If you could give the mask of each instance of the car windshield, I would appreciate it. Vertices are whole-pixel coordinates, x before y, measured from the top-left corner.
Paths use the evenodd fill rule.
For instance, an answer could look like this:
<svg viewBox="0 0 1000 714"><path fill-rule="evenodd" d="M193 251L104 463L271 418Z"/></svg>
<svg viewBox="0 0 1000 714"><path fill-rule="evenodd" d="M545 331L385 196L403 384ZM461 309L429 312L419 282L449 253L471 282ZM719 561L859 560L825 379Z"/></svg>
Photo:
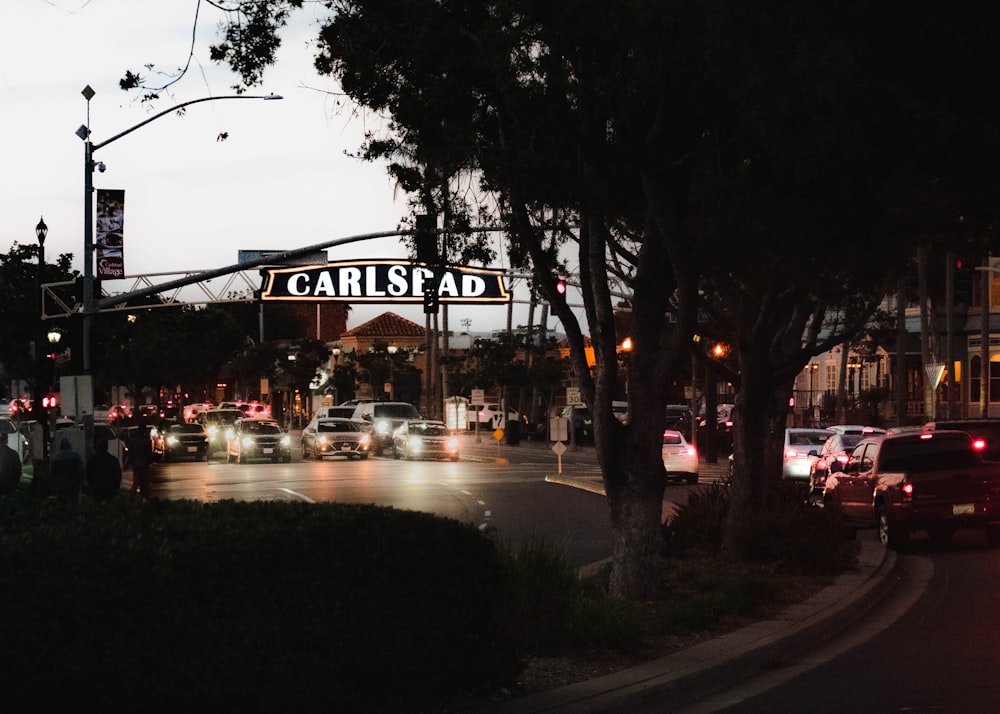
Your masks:
<svg viewBox="0 0 1000 714"><path fill-rule="evenodd" d="M937 470L951 468L965 468L981 463L979 456L973 451L968 437L964 435L944 437L890 440L883 443L879 458L881 471L886 472L898 471L913 472Z"/></svg>
<svg viewBox="0 0 1000 714"><path fill-rule="evenodd" d="M808 431L806 432L790 432L788 437L790 446L822 446L830 436L830 432L814 431Z"/></svg>
<svg viewBox="0 0 1000 714"><path fill-rule="evenodd" d="M680 445L682 441L681 435L677 433L665 433L663 437L663 445Z"/></svg>
<svg viewBox="0 0 1000 714"><path fill-rule="evenodd" d="M279 425L275 423L253 421L243 424L242 431L246 433L265 434L276 434L281 432Z"/></svg>
<svg viewBox="0 0 1000 714"><path fill-rule="evenodd" d="M444 425L439 424L415 423L410 425L410 433L421 434L425 436L444 436L448 435L448 430Z"/></svg>
<svg viewBox="0 0 1000 714"><path fill-rule="evenodd" d="M866 435L862 434L849 434L841 436L841 448L846 449L852 448L858 444Z"/></svg>
<svg viewBox="0 0 1000 714"><path fill-rule="evenodd" d="M414 406L409 404L377 404L374 409L376 417L386 418L407 419L417 418L419 415Z"/></svg>
<svg viewBox="0 0 1000 714"><path fill-rule="evenodd" d="M169 430L170 433L194 434L200 434L204 432L204 428L198 424L184 423L186 424L176 424L171 426Z"/></svg>
<svg viewBox="0 0 1000 714"><path fill-rule="evenodd" d="M210 412L206 412L204 416L206 423L223 424L232 424L238 419L244 416L240 410L226 410L228 411Z"/></svg>
<svg viewBox="0 0 1000 714"><path fill-rule="evenodd" d="M356 432L361 431L361 426L357 422L345 421L341 422L320 422L318 425L318 432Z"/></svg>

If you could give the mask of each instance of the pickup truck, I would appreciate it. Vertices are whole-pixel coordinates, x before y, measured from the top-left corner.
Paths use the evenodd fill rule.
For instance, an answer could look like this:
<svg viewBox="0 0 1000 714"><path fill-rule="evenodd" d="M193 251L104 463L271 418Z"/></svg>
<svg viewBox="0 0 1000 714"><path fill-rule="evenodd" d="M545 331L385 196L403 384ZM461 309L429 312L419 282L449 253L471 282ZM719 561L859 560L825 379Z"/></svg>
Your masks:
<svg viewBox="0 0 1000 714"><path fill-rule="evenodd" d="M835 467L826 480L822 506L839 508L849 527L876 527L882 544L898 550L904 548L912 531L924 530L934 539L947 540L960 528L983 528L992 546L1000 546L1000 464L984 462L974 447L971 435L961 431L929 431L919 430L885 434L864 439L855 446L842 470Z"/></svg>

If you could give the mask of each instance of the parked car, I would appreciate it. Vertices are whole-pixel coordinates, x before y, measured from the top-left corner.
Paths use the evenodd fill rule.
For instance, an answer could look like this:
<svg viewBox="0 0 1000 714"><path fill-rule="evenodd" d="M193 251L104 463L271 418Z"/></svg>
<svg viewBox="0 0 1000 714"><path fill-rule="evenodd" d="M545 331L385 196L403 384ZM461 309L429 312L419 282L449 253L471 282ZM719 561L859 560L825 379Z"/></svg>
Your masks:
<svg viewBox="0 0 1000 714"><path fill-rule="evenodd" d="M241 418L233 424L231 435L227 439L227 462L241 463L245 460L258 459L291 462L291 439L277 421L251 418Z"/></svg>
<svg viewBox="0 0 1000 714"><path fill-rule="evenodd" d="M4 439L9 447L16 451L21 459L22 463L29 458L29 440L22 431L19 424L16 420L4 416L0 416L0 439Z"/></svg>
<svg viewBox="0 0 1000 714"><path fill-rule="evenodd" d="M195 422L200 414L211 409L215 408L213 404L206 402L194 403L185 405L183 409L183 420L189 422Z"/></svg>
<svg viewBox="0 0 1000 714"><path fill-rule="evenodd" d="M885 430L872 427L858 427L834 426L827 429L832 432L820 449L818 456L811 464L809 475L809 502L814 505L821 505L826 479L831 471L843 470L848 460L851 451L862 439L868 436L884 434Z"/></svg>
<svg viewBox="0 0 1000 714"><path fill-rule="evenodd" d="M667 429L663 434L662 457L664 468L668 478L680 478L691 484L698 484L699 459L696 447L688 442L680 431Z"/></svg>
<svg viewBox="0 0 1000 714"><path fill-rule="evenodd" d="M689 406L682 404L668 404L666 407L666 417L665 428L680 431L689 441L692 437L692 432L693 412Z"/></svg>
<svg viewBox="0 0 1000 714"><path fill-rule="evenodd" d="M162 462L179 459L188 458L199 460L207 460L208 456L209 436L203 424L182 422L170 424L162 428L158 427L151 430L151 441L153 457Z"/></svg>
<svg viewBox="0 0 1000 714"><path fill-rule="evenodd" d="M226 449L230 433L236 421L244 418L243 412L237 408L227 409L219 408L205 411L197 415L197 420L205 426L209 439L209 453Z"/></svg>
<svg viewBox="0 0 1000 714"><path fill-rule="evenodd" d="M398 458L447 458L453 461L459 461L460 445L458 437L450 432L446 425L440 420L406 420L394 430L392 438L393 457Z"/></svg>
<svg viewBox="0 0 1000 714"><path fill-rule="evenodd" d="M343 456L350 460L355 458L368 459L371 439L370 431L362 422L338 417L327 418L314 418L302 432L301 443L303 458L314 458L319 460L326 456Z"/></svg>
<svg viewBox="0 0 1000 714"><path fill-rule="evenodd" d="M593 431L593 420L588 408L584 405L565 406L559 416L568 420L568 427L571 431L572 437L576 444L586 444L593 443L594 436Z"/></svg>
<svg viewBox="0 0 1000 714"><path fill-rule="evenodd" d="M960 528L983 528L991 544L1000 547L1000 474L995 464L984 462L973 446L973 439L967 432L949 430L894 432L866 438L855 446L844 469L830 474L824 490L824 507L837 507L848 524L854 527L876 527L883 544L896 549L904 548L913 530L925 530L934 539L948 539Z"/></svg>
<svg viewBox="0 0 1000 714"><path fill-rule="evenodd" d="M501 428L505 428L507 421L519 421L520 415L516 411L508 409L505 418L500 404L486 404L478 407L474 406L469 407L476 413L470 419L470 423L475 427L475 421L478 421L481 429L485 428L490 429Z"/></svg>
<svg viewBox="0 0 1000 714"><path fill-rule="evenodd" d="M384 450L392 446L392 436L394 431L403 421L421 419L420 413L413 404L403 402L384 401L386 402L362 402L355 406L354 420L367 422L372 427L372 451L379 456Z"/></svg>
<svg viewBox="0 0 1000 714"><path fill-rule="evenodd" d="M974 444L984 460L989 461L1000 461L1000 419L990 419L964 419L942 420L925 424L923 428L929 431L946 429L964 431L972 436Z"/></svg>
<svg viewBox="0 0 1000 714"><path fill-rule="evenodd" d="M782 478L789 479L808 479L813 461L817 459L820 450L826 441L831 435L831 431L823 429L803 428L786 428L784 437Z"/></svg>

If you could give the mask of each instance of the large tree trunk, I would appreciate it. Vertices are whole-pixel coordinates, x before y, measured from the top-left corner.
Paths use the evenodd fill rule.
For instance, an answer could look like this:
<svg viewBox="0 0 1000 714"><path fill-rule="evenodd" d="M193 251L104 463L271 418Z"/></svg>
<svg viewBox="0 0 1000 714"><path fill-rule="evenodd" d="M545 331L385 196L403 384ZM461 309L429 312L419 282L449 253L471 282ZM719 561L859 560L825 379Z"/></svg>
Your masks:
<svg viewBox="0 0 1000 714"><path fill-rule="evenodd" d="M735 560L741 559L753 519L776 504L781 482L783 437L788 413L788 401L792 386L791 382L776 383L765 354L755 356L749 349L740 354L742 384L735 397L733 425L734 449L734 473L730 490L729 506L722 550L725 557Z"/></svg>

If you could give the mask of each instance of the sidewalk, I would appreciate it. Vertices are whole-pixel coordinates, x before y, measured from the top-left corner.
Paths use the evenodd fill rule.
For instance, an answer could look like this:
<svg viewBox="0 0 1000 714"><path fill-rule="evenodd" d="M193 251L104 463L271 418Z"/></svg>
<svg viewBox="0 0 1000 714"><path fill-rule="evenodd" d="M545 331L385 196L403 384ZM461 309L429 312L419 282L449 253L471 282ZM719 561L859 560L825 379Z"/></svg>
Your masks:
<svg viewBox="0 0 1000 714"><path fill-rule="evenodd" d="M870 537L863 540L857 568L838 577L833 584L802 603L793 606L771 620L762 621L665 657L606 676L511 700L480 711L496 714L521 714L529 712L563 712L584 713L638 711L681 711L684 707L799 657L863 616L890 591L895 580L891 575L897 562L895 553Z"/></svg>

